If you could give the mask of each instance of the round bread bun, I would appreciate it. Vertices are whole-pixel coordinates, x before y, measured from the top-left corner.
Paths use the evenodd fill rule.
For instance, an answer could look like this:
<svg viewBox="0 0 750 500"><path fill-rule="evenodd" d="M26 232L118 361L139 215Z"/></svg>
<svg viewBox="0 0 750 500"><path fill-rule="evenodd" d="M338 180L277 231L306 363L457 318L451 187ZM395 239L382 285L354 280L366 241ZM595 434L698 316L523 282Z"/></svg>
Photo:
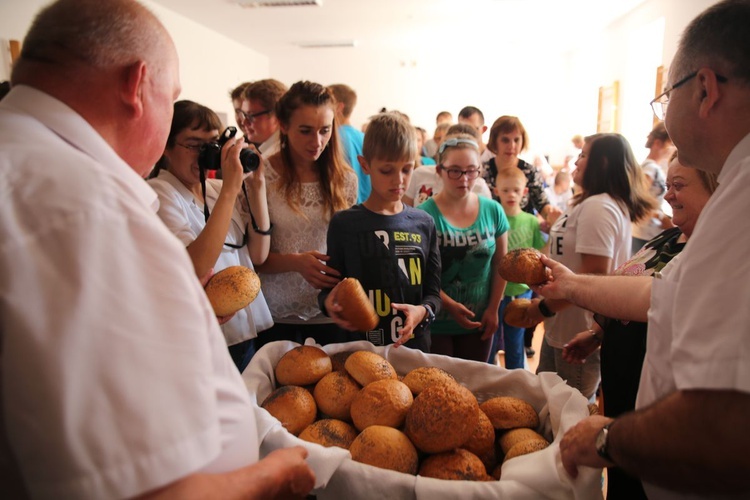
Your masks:
<svg viewBox="0 0 750 500"><path fill-rule="evenodd" d="M313 394L319 410L325 415L332 418L347 421L351 421L351 414L350 409L355 396L361 391L361 386L350 376L345 372L331 372L323 377L316 385L314 389Z"/></svg>
<svg viewBox="0 0 750 500"><path fill-rule="evenodd" d="M368 384L377 380L388 379L397 379L398 377L394 367L383 357L373 352L367 351L358 351L351 354L345 362L345 369L358 383L364 387Z"/></svg>
<svg viewBox="0 0 750 500"><path fill-rule="evenodd" d="M539 425L539 418L534 408L528 403L521 399L513 397L496 397L488 400L480 405L481 410L487 415L495 429L510 429L522 427L531 428L537 428Z"/></svg>
<svg viewBox="0 0 750 500"><path fill-rule="evenodd" d="M546 440L542 441L532 440L528 440L518 443L509 449L504 458L504 462L516 457L540 451L546 448L549 444Z"/></svg>
<svg viewBox="0 0 750 500"><path fill-rule="evenodd" d="M367 332L376 328L379 322L379 318L370 300L359 281L355 278L348 277L342 280L336 287L336 301L342 308L339 314L342 318L351 323L359 331Z"/></svg>
<svg viewBox="0 0 750 500"><path fill-rule="evenodd" d="M396 429L390 427L374 425L363 430L352 443L349 449L353 460L362 463L389 470L415 475L418 467L418 454L414 446L404 433Z"/></svg>
<svg viewBox="0 0 750 500"><path fill-rule="evenodd" d="M530 324L526 319L526 312L533 302L529 299L519 298L521 299L514 299L506 305L504 312L503 321L509 325L521 328L527 328L536 325L534 324Z"/></svg>
<svg viewBox="0 0 750 500"><path fill-rule="evenodd" d="M315 384L324 376L332 371L332 365L331 360L327 353L318 347L303 345L294 348L284 354L278 362L275 369L276 380L279 385L297 385L301 386Z"/></svg>
<svg viewBox="0 0 750 500"><path fill-rule="evenodd" d="M464 444L472 435L478 424L478 404L474 395L467 389L456 382L455 384L439 384L428 387L417 396L407 414L405 425L405 432L418 449L427 453L439 453L457 448Z"/></svg>
<svg viewBox="0 0 750 500"><path fill-rule="evenodd" d="M540 260L541 254L538 250L531 248L520 248L508 252L502 259L498 269L500 275L509 282L531 285L538 285L546 282L548 278L545 266Z"/></svg>
<svg viewBox="0 0 750 500"><path fill-rule="evenodd" d="M419 475L438 479L451 480L483 481L488 476L484 465L480 459L472 453L463 449L456 449L427 457L422 463L419 469Z"/></svg>
<svg viewBox="0 0 750 500"><path fill-rule="evenodd" d="M308 390L297 386L283 386L273 391L262 403L261 407L265 409L273 416L282 423L283 427L296 436L300 434L303 430L314 422L317 414L317 408L313 397Z"/></svg>
<svg viewBox="0 0 750 500"><path fill-rule="evenodd" d="M412 394L409 388L402 382L392 379L383 379L371 383L364 387L354 398L351 405L351 418L356 428L361 431L372 425L379 425L397 428L403 424L407 413L413 402Z"/></svg>
<svg viewBox="0 0 750 500"><path fill-rule="evenodd" d="M325 447L340 447L348 450L354 440L358 434L356 430L349 424L340 420L332 419L323 419L315 422L307 427L300 433L299 438L305 441L316 443Z"/></svg>
<svg viewBox="0 0 750 500"><path fill-rule="evenodd" d="M507 454L510 449L515 445L521 442L532 440L548 443L544 437L533 430L528 428L518 428L509 430L502 434L499 439L498 442L504 454Z"/></svg>
<svg viewBox="0 0 750 500"><path fill-rule="evenodd" d="M495 430L487 416L480 409L477 412L479 418L479 422L471 436L461 447L479 457L482 462L488 471L494 467L496 462L495 445Z"/></svg>
<svg viewBox="0 0 750 500"><path fill-rule="evenodd" d="M228 316L248 306L258 295L261 285L258 275L250 268L243 266L230 266L214 274L205 286L205 292L217 316Z"/></svg>
<svg viewBox="0 0 750 500"><path fill-rule="evenodd" d="M348 358L354 351L343 351L330 355L332 363L332 371L338 371L345 372L345 363Z"/></svg>
<svg viewBox="0 0 750 500"><path fill-rule="evenodd" d="M455 378L445 370L437 367L419 367L412 370L404 376L403 381L410 389L415 397L419 395L423 390L431 385L439 383L456 383Z"/></svg>

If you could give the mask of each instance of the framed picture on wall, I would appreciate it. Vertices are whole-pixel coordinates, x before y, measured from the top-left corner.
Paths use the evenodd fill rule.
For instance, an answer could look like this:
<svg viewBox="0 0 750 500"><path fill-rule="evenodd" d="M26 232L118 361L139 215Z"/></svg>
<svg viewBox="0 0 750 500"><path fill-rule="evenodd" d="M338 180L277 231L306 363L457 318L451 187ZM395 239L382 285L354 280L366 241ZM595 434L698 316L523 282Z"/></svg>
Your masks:
<svg viewBox="0 0 750 500"><path fill-rule="evenodd" d="M618 110L619 106L619 81L614 81L611 86L602 86L599 89L597 128L597 133L619 132L619 114Z"/></svg>
<svg viewBox="0 0 750 500"><path fill-rule="evenodd" d="M667 74L665 66L661 65L656 70L655 90L654 99L660 95L664 92L666 84L666 78ZM655 126L660 120L653 114L653 125Z"/></svg>

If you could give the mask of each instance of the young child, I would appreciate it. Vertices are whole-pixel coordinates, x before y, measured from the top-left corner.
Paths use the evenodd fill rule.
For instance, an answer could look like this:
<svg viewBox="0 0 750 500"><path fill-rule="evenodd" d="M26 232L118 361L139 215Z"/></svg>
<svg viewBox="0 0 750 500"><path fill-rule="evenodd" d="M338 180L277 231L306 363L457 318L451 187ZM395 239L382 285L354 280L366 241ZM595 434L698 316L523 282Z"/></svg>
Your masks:
<svg viewBox="0 0 750 500"><path fill-rule="evenodd" d="M527 179L524 173L518 168L506 168L499 171L496 178L495 193L499 198L510 225L508 244L508 250L532 247L540 250L545 246L538 219L533 215L523 211L520 205L522 199L527 193ZM489 362L494 365L495 355L504 341L505 367L509 369L524 368L525 351L524 344L524 328L511 326L502 321L501 326L497 331L494 336ZM531 298L532 291L526 285L508 282L505 291L505 295L500 308L499 315L502 319L506 305L516 298Z"/></svg>
<svg viewBox="0 0 750 500"><path fill-rule="evenodd" d="M498 273L498 267L507 250L509 225L501 206L495 200L478 196L472 189L481 172L481 162L478 142L468 134L447 135L439 149L439 162L437 172L444 186L440 192L419 206L434 218L437 231L442 265L441 275L443 310L432 326L433 352L464 359L487 362L494 335L499 325L498 313L504 294L506 282Z"/></svg>
<svg viewBox="0 0 750 500"><path fill-rule="evenodd" d="M364 139L363 154L359 159L363 171L370 176L372 188L370 195L365 202L335 214L330 223L327 236L328 265L340 272L342 277L353 277L359 280L369 297L380 319L379 325L373 331L353 333L352 338L358 340L368 340L376 345L403 345L429 352L431 343L429 325L440 310L440 281L441 267L434 222L428 214L404 204L402 198L415 166L418 153L414 128L401 117L390 113L381 113L369 123ZM342 328L354 331L354 327L337 314L342 310L336 301L337 287L320 291L319 302L322 311L327 314Z"/></svg>

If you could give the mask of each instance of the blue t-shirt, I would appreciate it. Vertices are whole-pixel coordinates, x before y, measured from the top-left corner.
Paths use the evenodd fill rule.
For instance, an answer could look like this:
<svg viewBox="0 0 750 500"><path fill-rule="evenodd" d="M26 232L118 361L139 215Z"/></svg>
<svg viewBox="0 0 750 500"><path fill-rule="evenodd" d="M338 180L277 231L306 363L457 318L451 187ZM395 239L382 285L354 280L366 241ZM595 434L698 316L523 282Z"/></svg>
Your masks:
<svg viewBox="0 0 750 500"><path fill-rule="evenodd" d="M358 179L358 192L357 203L362 203L369 197L371 190L371 181L368 175L363 172L358 160L358 155L362 155L363 147L364 133L349 125L346 124L339 127L339 131L346 161L348 162L356 174Z"/></svg>
<svg viewBox="0 0 750 500"><path fill-rule="evenodd" d="M501 205L495 201L484 197L479 197L479 209L477 217L473 224L465 228L457 228L451 225L442 214L432 197L417 207L432 215L435 222L441 259L441 288L449 296L475 313L475 320L480 320L488 304L491 291L492 279L491 262L496 250L496 239L509 230L509 224ZM459 326L449 313L443 309L430 329L433 335L451 335L472 333L477 330L466 330Z"/></svg>

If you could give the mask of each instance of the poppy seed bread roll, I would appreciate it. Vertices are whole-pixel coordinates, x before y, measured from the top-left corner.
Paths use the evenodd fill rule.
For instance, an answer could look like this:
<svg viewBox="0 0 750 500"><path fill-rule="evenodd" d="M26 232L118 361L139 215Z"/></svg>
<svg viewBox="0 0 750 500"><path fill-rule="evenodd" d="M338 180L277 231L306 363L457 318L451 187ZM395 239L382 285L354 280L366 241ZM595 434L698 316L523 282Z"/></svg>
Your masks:
<svg viewBox="0 0 750 500"><path fill-rule="evenodd" d="M533 248L519 248L508 252L501 260L498 270L501 277L509 282L531 285L539 285L545 283L548 279L546 268L541 261L541 253L537 250Z"/></svg>
<svg viewBox="0 0 750 500"><path fill-rule="evenodd" d="M385 469L388 469L408 474L415 475L418 467L418 453L414 446L404 433L391 427L375 425L368 427L359 434L349 448L353 460L362 463Z"/></svg>
<svg viewBox="0 0 750 500"><path fill-rule="evenodd" d="M539 425L539 418L533 406L521 399L513 397L494 397L484 402L480 405L480 409L487 415L496 430L500 430L518 428L522 427L536 429Z"/></svg>
<svg viewBox="0 0 750 500"><path fill-rule="evenodd" d="M354 326L359 331L367 332L374 329L379 324L379 318L370 300L359 281L355 278L349 278L342 280L337 286L336 301L342 308L339 315Z"/></svg>
<svg viewBox="0 0 750 500"><path fill-rule="evenodd" d="M509 325L521 328L527 328L529 325L526 319L526 312L533 302L529 299L519 298L521 299L515 299L508 303L504 311L503 321Z"/></svg>
<svg viewBox="0 0 750 500"><path fill-rule="evenodd" d="M351 404L351 418L356 428L361 431L373 425L379 425L397 428L403 424L407 413L413 402L413 397L410 389L402 382L392 379L383 379L371 383L364 387L354 398Z"/></svg>
<svg viewBox="0 0 750 500"><path fill-rule="evenodd" d="M427 457L422 463L419 469L419 475L421 476L439 479L450 480L483 481L487 478L486 468L480 459L472 453L463 449L456 449Z"/></svg>
<svg viewBox="0 0 750 500"><path fill-rule="evenodd" d="M347 372L335 371L326 375L316 384L313 394L319 409L323 414L338 420L351 421L351 407L354 399L360 391L361 387Z"/></svg>
<svg viewBox="0 0 750 500"><path fill-rule="evenodd" d="M332 419L323 419L315 422L307 427L300 433L299 438L305 441L319 444L325 447L340 447L348 450L354 440L358 434L356 430L349 424L340 420Z"/></svg>
<svg viewBox="0 0 750 500"><path fill-rule="evenodd" d="M332 371L332 365L331 360L327 353L321 349L314 346L304 345L293 348L283 355L277 364L275 370L276 381L280 385L291 385L304 386L315 384L326 375Z"/></svg>
<svg viewBox="0 0 750 500"><path fill-rule="evenodd" d="M406 374L403 381L410 389L415 397L425 389L430 386L435 384L456 383L455 378L445 370L437 367L418 367Z"/></svg>
<svg viewBox="0 0 750 500"><path fill-rule="evenodd" d="M368 384L377 380L388 379L398 379L398 375L392 365L384 358L376 353L368 351L356 351L348 357L345 363L345 369L358 383L364 387Z"/></svg>
<svg viewBox="0 0 750 500"><path fill-rule="evenodd" d="M231 266L213 275L205 286L205 292L217 316L228 316L248 306L258 295L261 285L258 275L248 267L242 266Z"/></svg>
<svg viewBox="0 0 750 500"><path fill-rule="evenodd" d="M287 431L296 436L300 434L303 430L314 422L317 414L317 407L314 399L308 390L297 386L283 386L273 391L263 402L261 406L279 421Z"/></svg>

